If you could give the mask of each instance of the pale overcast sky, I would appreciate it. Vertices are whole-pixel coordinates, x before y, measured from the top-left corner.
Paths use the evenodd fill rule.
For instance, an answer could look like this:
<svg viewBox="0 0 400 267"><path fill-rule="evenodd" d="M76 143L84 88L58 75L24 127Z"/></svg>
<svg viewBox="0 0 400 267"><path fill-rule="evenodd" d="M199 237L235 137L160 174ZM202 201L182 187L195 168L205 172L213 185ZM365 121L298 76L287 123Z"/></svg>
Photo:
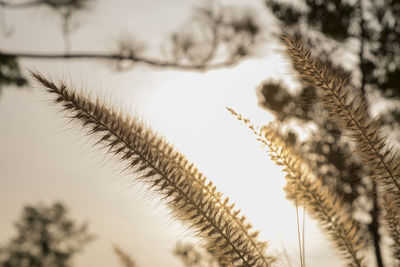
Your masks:
<svg viewBox="0 0 400 267"><path fill-rule="evenodd" d="M271 249L278 253L284 245L296 264L297 239L295 209L285 198L282 190L284 180L279 168L274 165L252 135L225 110L228 105L259 123L270 121L271 116L257 106L256 88L265 78L282 76L288 78L284 60L265 44L257 49L257 57L232 68L201 73L154 69L144 66L138 66L127 72L118 73L103 62L26 60L21 61L22 70L33 69L57 77L63 77L74 82L78 90L92 91L113 99L140 115L155 130L167 138L205 173L210 180L243 211L255 228L260 230L262 239L271 241ZM135 176L120 172L120 165L106 156L102 149L92 147L90 141L78 127L71 127L38 87L33 86L25 89L5 88L0 98L0 212L0 244L4 244L14 233L12 222L17 220L24 204L41 202L48 205L57 199L66 203L72 216L79 221L87 220L97 237L74 261L75 266L119 266L111 245L116 243L133 256L140 267L163 266L181 266L171 253L176 241L190 239L193 233L173 219L155 193L147 192L144 186L134 182ZM72 51L108 51L118 38L131 33L135 39L146 43L155 51L171 31L186 21L192 8L203 2L194 0L110 1L102 0L95 3L92 11L79 17L82 26L71 35ZM0 49L8 51L62 51L63 44L58 17L44 9L27 11L2 11L8 27L13 33L10 37L0 36ZM312 221L306 220L306 239L308 266L337 266L336 255ZM262 21L269 21L261 1L252 0L245 3L256 8ZM239 0L228 3L244 4Z"/></svg>

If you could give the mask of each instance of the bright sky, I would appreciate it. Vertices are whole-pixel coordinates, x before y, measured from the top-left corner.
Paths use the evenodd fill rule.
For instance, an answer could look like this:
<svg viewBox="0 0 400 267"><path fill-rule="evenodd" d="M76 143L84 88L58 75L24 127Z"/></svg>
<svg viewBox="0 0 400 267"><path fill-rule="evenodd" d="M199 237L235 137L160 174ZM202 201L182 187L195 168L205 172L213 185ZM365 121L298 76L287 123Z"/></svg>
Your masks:
<svg viewBox="0 0 400 267"><path fill-rule="evenodd" d="M117 73L101 62L73 61L42 61L26 60L22 62L23 69L34 69L54 77L67 77L77 85L77 90L95 91L113 99L137 113L155 130L164 136L197 165L225 196L229 196L261 233L262 239L271 241L271 249L279 253L283 245L293 257L294 267L297 262L296 255L297 239L295 209L285 198L282 190L284 180L279 168L269 161L265 152L246 128L233 118L224 107L229 106L260 124L268 121L273 117L257 106L256 88L265 78L281 76L288 78L285 63L269 46L259 46L257 58L246 61L236 67L202 73L156 70L143 66L138 66L127 72ZM140 266L179 266L171 251L177 241L192 238L192 233L173 219L155 194L147 192L144 186L133 182L134 176L120 173L119 164L105 155L103 150L91 146L90 139L84 136L78 127L71 127L39 88L20 89L6 88L0 98L0 196L0 243L6 242L14 233L12 223L16 221L24 204L60 200L68 205L71 215L79 221L88 220L91 231L98 236L75 260L75 266L119 266L110 246L115 243L131 254ZM103 1L96 3L92 12L81 17L82 26L71 36L73 50L89 50L104 51L113 47L113 42L122 35L132 33L136 39L156 46L168 37L168 33L186 20L192 7L200 2L195 0ZM62 51L62 38L57 17L43 9L29 12L8 11L4 13L8 26L14 31L11 37L0 36L0 48L9 51ZM337 266L337 256L312 221L306 220L306 249L308 266ZM261 2L253 0L245 3L257 7L263 21L268 19Z"/></svg>

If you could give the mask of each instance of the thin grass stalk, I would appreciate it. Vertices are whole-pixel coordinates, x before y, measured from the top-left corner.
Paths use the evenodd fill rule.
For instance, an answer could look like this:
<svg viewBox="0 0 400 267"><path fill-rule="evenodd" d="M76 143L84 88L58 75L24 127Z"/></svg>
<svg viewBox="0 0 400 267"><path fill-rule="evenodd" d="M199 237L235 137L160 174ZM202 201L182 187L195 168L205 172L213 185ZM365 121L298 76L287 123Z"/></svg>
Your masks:
<svg viewBox="0 0 400 267"><path fill-rule="evenodd" d="M305 217L306 207L306 203L304 200L303 207L303 221L302 236L302 240L303 256L303 265L306 266L305 248Z"/></svg>
<svg viewBox="0 0 400 267"><path fill-rule="evenodd" d="M312 179L311 174L307 166L296 153L287 146L277 131L270 126L266 126L260 129L252 124L249 119L245 118L233 110L228 108L228 109L237 119L241 121L257 136L257 140L267 147L271 159L279 166L283 166L283 170L286 174L286 179L287 183L285 187L287 198L293 201L302 200L310 216L318 220L323 229L330 237L347 263L348 267L365 267L364 257L361 252L365 246L365 241L362 237L359 223L352 218L347 211L348 207L337 195L335 192L326 187L321 183L322 179Z"/></svg>
<svg viewBox="0 0 400 267"><path fill-rule="evenodd" d="M299 252L300 266L303 267L304 267L303 258L304 260L304 255L302 253L302 246L300 230L299 216L298 209L298 205L297 194L295 194L295 200L296 218L297 229L298 241L298 248Z"/></svg>
<svg viewBox="0 0 400 267"><path fill-rule="evenodd" d="M33 76L46 88L48 92L56 97L55 102L60 104L69 115L72 120L79 121L89 134L96 134L98 142L108 147L109 151L120 158L126 165L154 190L162 195L177 217L189 223L207 243L207 249L214 254L215 258L221 263L236 266L270 266L275 259L272 255L264 257L259 251L261 242L256 241L256 233L250 232L252 226L245 222L244 217L239 217L239 211L233 211L233 206L228 203L228 199L222 200L222 196L211 183L206 184L206 178L195 171L195 167L191 164L167 142L147 129L136 119L132 119L109 107L101 100L93 101L78 94L61 82L57 84L34 72Z"/></svg>

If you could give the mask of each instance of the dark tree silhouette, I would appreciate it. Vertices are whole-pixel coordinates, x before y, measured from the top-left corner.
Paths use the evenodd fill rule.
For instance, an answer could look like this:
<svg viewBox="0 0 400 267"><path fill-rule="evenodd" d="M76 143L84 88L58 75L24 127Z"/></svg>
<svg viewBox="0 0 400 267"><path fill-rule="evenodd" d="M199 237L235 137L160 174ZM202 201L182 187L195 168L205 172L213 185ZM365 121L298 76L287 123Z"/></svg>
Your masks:
<svg viewBox="0 0 400 267"><path fill-rule="evenodd" d="M307 0L303 2L293 1L266 0L266 4L279 21L282 31L299 34L308 41L310 46L318 47L325 60L340 65L352 73L354 88L369 96L378 93L385 99L400 99L400 2L396 0L373 1L367 0L350 1L338 0L331 1ZM305 86L297 93L293 93L283 84L277 81L266 81L260 87L260 104L275 114L278 120L285 124L290 121L294 120L303 127L311 123L316 127L310 138L304 141L298 139L291 129L287 131L288 139L294 145L301 147L305 158L309 161L315 173L324 178L324 183L329 185L339 192L346 201L352 204L352 213L361 209L364 213L369 212L370 218L366 223L365 231L369 232L375 251L377 263L379 267L383 266L380 248L379 219L380 215L379 200L375 182L364 178L368 176L358 158L352 153L352 149L346 141L345 132L329 118L328 113L315 99L316 95L314 88ZM398 129L400 119L398 106L380 116L385 124ZM369 205L362 201L361 196L367 197Z"/></svg>
<svg viewBox="0 0 400 267"><path fill-rule="evenodd" d="M0 248L0 265L6 267L12 267L16 266L25 267L39 267L52 266L63 267L70 266L70 260L76 253L80 252L87 243L93 240L94 236L88 232L88 224L78 224L69 217L66 207L62 204L58 202L50 206L37 205L35 206L29 205L25 206L21 217L15 224L17 235L10 240L8 244Z"/></svg>
<svg viewBox="0 0 400 267"><path fill-rule="evenodd" d="M9 56L4 56L0 55L0 91L2 86L10 86L14 85L19 87L27 85L27 81L20 71L20 67L16 58L17 57Z"/></svg>

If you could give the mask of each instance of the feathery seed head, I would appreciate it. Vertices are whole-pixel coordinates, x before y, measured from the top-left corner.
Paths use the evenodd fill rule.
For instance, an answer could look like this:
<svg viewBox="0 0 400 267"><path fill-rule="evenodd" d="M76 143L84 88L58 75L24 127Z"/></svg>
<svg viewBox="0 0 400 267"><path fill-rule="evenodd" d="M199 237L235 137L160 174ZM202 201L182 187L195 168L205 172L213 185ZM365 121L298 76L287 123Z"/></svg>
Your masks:
<svg viewBox="0 0 400 267"><path fill-rule="evenodd" d="M298 154L289 147L283 139L276 128L271 125L267 125L261 128L255 126L246 118L231 109L228 109L236 118L244 123L257 137L260 142L267 147L270 158L279 166L283 166L283 170L286 174L286 182L285 191L288 199L299 204L305 203L306 208L312 217L318 220L321 226L330 237L341 253L343 257L347 260L348 266L356 266L360 267L365 265L361 252L365 245L365 241L360 233L360 225L345 211L348 209L342 200L336 196L335 192L329 189L322 184L322 179L312 177L311 172Z"/></svg>
<svg viewBox="0 0 400 267"><path fill-rule="evenodd" d="M213 253L217 260L221 263L236 266L270 266L275 259L274 257L265 255L265 243L257 241L257 232L252 232L251 226L229 203L228 199L224 199L211 182L207 183L206 178L201 173L167 142L153 133L137 120L122 115L99 100L93 101L71 90L63 83L56 84L37 73L32 73L33 77L45 87L48 92L55 96L55 102L62 106L64 110L68 112L73 120L79 121L88 133L97 137L98 142L108 147L108 151L118 157L143 181L164 198L172 209L176 217L188 223L206 242L208 250Z"/></svg>
<svg viewBox="0 0 400 267"><path fill-rule="evenodd" d="M318 89L320 93L320 99L329 112L332 118L341 126L350 131L350 137L357 146L356 152L364 162L371 174L371 177L376 180L383 190L382 191L393 194L393 198L396 202L397 209L400 209L400 163L394 159L397 158L396 152L388 145L386 135L383 134L380 127L381 121L370 117L368 105L366 97L356 90L352 90L349 80L349 75L339 68L335 68L329 64L321 61L317 58L312 57L309 48L304 47L300 38L293 38L287 35L282 37L283 42L287 48L288 55L295 69L303 80Z"/></svg>

